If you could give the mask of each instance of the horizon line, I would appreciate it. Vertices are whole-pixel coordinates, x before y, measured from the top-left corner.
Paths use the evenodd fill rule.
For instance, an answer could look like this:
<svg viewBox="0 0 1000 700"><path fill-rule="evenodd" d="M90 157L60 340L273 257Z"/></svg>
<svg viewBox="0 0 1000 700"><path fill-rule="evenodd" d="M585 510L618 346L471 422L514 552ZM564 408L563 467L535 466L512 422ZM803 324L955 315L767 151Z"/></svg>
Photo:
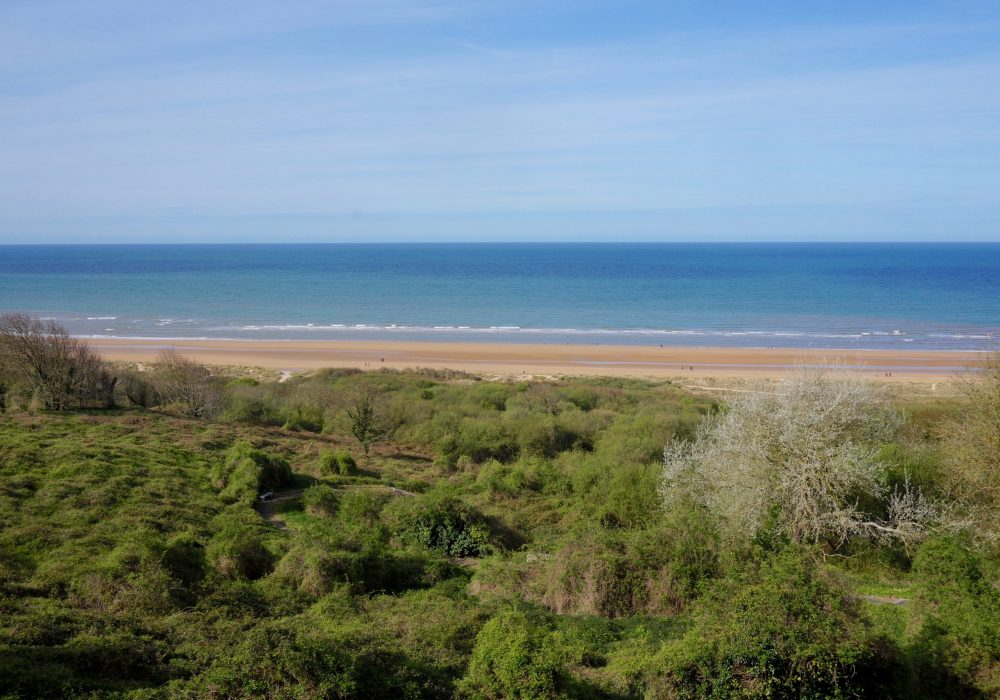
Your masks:
<svg viewBox="0 0 1000 700"><path fill-rule="evenodd" d="M540 246L555 245L799 245L806 246L829 245L1000 245L1000 239L992 240L877 240L867 241L834 239L810 241L796 240L671 240L655 241L643 240L621 241L603 240L531 241L509 240L483 241L451 240L433 241L293 241L289 242L269 241L198 241L170 242L166 241L128 242L95 241L91 242L0 242L0 247L61 247L106 246L128 247L161 246L332 246L399 246L461 245L466 246L504 245Z"/></svg>

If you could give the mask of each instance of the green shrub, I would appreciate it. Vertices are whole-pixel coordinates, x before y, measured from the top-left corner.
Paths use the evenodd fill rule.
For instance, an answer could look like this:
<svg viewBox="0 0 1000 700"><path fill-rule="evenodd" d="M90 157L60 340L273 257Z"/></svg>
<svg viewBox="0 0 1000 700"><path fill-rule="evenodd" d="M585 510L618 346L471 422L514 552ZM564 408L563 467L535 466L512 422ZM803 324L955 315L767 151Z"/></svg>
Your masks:
<svg viewBox="0 0 1000 700"><path fill-rule="evenodd" d="M167 543L162 556L162 563L171 576L184 587L189 589L194 587L201 582L205 575L206 566L204 546L197 541L192 535L184 533L174 537Z"/></svg>
<svg viewBox="0 0 1000 700"><path fill-rule="evenodd" d="M243 578L255 580L269 573L273 564L273 556L263 543L260 538L250 533L233 533L214 538L208 548L208 555L219 573L228 578Z"/></svg>
<svg viewBox="0 0 1000 700"><path fill-rule="evenodd" d="M384 496L369 490L348 490L339 496L339 501L337 513L338 520L345 523L356 524L367 528L378 522L386 501Z"/></svg>
<svg viewBox="0 0 1000 700"><path fill-rule="evenodd" d="M518 611L506 611L489 620L478 633L467 673L461 684L461 690L468 696L478 698L516 698L524 700L544 700L566 696L564 667L565 655L554 636L546 626Z"/></svg>
<svg viewBox="0 0 1000 700"><path fill-rule="evenodd" d="M220 496L228 502L253 502L259 492L278 489L291 481L291 470L287 461L282 458L257 449L245 441L238 441L227 450L224 460L213 469L211 475L213 485L221 491Z"/></svg>
<svg viewBox="0 0 1000 700"><path fill-rule="evenodd" d="M548 460L539 460L534 466L534 476L540 491L544 494L552 496L568 496L572 491L572 482L562 467L555 462Z"/></svg>
<svg viewBox="0 0 1000 700"><path fill-rule="evenodd" d="M464 514L445 511L439 511L420 516L413 524L406 529L407 534L420 543L430 548L437 549L450 556L463 557L481 556L485 551L489 543L488 531L481 525L470 521Z"/></svg>
<svg viewBox="0 0 1000 700"><path fill-rule="evenodd" d="M396 531L404 541L412 542L440 551L448 556L457 557L472 557L484 555L489 549L489 532L481 516L456 498L448 488L437 488L417 496L398 500L393 507Z"/></svg>
<svg viewBox="0 0 1000 700"><path fill-rule="evenodd" d="M916 658L920 659L920 686L930 692L946 694L964 686L968 695L981 692L991 696L1000 692L1000 592L983 574L983 561L966 540L949 536L941 536L929 540L922 545L914 558L913 570L919 582L916 604L925 616L924 624L914 644Z"/></svg>
<svg viewBox="0 0 1000 700"><path fill-rule="evenodd" d="M351 654L329 639L308 628L284 621L257 626L229 653L219 656L207 671L186 684L186 695L206 697L291 699L296 698L354 698L356 685L353 675Z"/></svg>
<svg viewBox="0 0 1000 700"><path fill-rule="evenodd" d="M223 417L227 422L242 423L250 425L281 425L282 421L277 408L274 404L273 397L257 386L247 384L242 380L233 380L227 387Z"/></svg>
<svg viewBox="0 0 1000 700"><path fill-rule="evenodd" d="M506 410L506 403L512 392L510 385L491 383L484 383L479 385L475 389L474 394L478 404L484 408L500 411Z"/></svg>
<svg viewBox="0 0 1000 700"><path fill-rule="evenodd" d="M648 572L644 571L628 556L625 545L620 540L589 535L585 535L574 539L562 546L548 561L538 583L542 602L550 609L561 614L579 614L609 617L624 617L642 612L646 605Z"/></svg>
<svg viewBox="0 0 1000 700"><path fill-rule="evenodd" d="M611 471L601 489L604 501L599 508L600 521L605 527L616 528L638 528L660 515L660 499L657 488L661 469L658 465L625 465Z"/></svg>
<svg viewBox="0 0 1000 700"><path fill-rule="evenodd" d="M494 460L482 465L476 480L488 492L495 497L502 496L512 497L527 489L534 488L537 484L528 472L520 465L506 465Z"/></svg>
<svg viewBox="0 0 1000 700"><path fill-rule="evenodd" d="M817 574L814 562L798 550L788 550L760 563L758 568L721 580L714 590L697 602L692 626L682 639L666 645L660 659L664 672L653 683L663 695L682 698L765 697L840 698L863 695L882 696L888 691L882 684L891 680L893 661L884 643L876 639L846 593Z"/></svg>
<svg viewBox="0 0 1000 700"><path fill-rule="evenodd" d="M565 422L556 417L550 416L527 415L515 422L508 421L508 424L517 437L517 444L519 453L525 455L552 457L563 451L570 449L580 441L581 437L568 428Z"/></svg>
<svg viewBox="0 0 1000 700"><path fill-rule="evenodd" d="M235 504L219 515L213 522L215 533L206 550L206 558L224 578L242 578L253 580L260 578L270 572L274 558L264 541L269 528L254 510Z"/></svg>
<svg viewBox="0 0 1000 700"><path fill-rule="evenodd" d="M119 406L129 406L143 408L149 408L157 405L159 398L152 384L143 373L129 369L116 372L116 381L114 388L114 403ZM2 412L2 398L0 398L0 412Z"/></svg>
<svg viewBox="0 0 1000 700"><path fill-rule="evenodd" d="M590 411L597 407L598 403L598 394L593 389L582 387L568 387L561 392L563 397L569 402L582 411Z"/></svg>
<svg viewBox="0 0 1000 700"><path fill-rule="evenodd" d="M271 576L279 584L306 594L312 597L320 597L334 590L337 584L356 582L360 581L365 569L365 562L362 555L355 552L333 551L320 546L310 545L302 545L291 549L277 564Z"/></svg>
<svg viewBox="0 0 1000 700"><path fill-rule="evenodd" d="M318 406L300 404L286 408L283 412L284 420L283 427L288 430L302 431L318 433L322 432L325 424L324 409Z"/></svg>
<svg viewBox="0 0 1000 700"><path fill-rule="evenodd" d="M657 570L658 574L650 590L649 610L653 613L665 610L680 610L697 597L722 573L722 551L718 530L705 509L698 504L675 501L669 507L657 527L644 530L632 535L630 541L630 557L648 570Z"/></svg>
<svg viewBox="0 0 1000 700"><path fill-rule="evenodd" d="M643 615L661 616L683 611L720 572L718 537L696 510L676 514L656 528L635 532L582 529L567 536L551 555L540 558L529 577L530 581L519 588L519 596L529 592L550 609L560 614L587 615L615 618Z"/></svg>
<svg viewBox="0 0 1000 700"><path fill-rule="evenodd" d="M440 460L450 467L454 467L462 457L466 457L477 463L492 459L508 462L518 454L518 448L516 439L505 426L493 420L467 418L462 421L455 432L444 436L438 443L437 449Z"/></svg>
<svg viewBox="0 0 1000 700"><path fill-rule="evenodd" d="M600 436L596 441L595 450L610 462L620 464L643 464L661 461L664 446L677 437L686 438L697 420L689 420L683 415L655 412L647 409L633 414L620 414Z"/></svg>
<svg viewBox="0 0 1000 700"><path fill-rule="evenodd" d="M319 461L319 468L321 473L330 475L351 476L357 475L358 469L356 460L346 450L339 450L335 451L325 451L320 454Z"/></svg>
<svg viewBox="0 0 1000 700"><path fill-rule="evenodd" d="M122 535L120 542L91 570L75 578L71 585L71 597L82 607L105 609L126 617L166 614L173 606L172 591L174 583L162 562L164 547L161 537L150 530L140 529Z"/></svg>
<svg viewBox="0 0 1000 700"><path fill-rule="evenodd" d="M302 503L306 512L312 515L323 517L331 517L336 513L338 501L337 495L335 490L329 486L324 484L318 484L308 487L303 493Z"/></svg>

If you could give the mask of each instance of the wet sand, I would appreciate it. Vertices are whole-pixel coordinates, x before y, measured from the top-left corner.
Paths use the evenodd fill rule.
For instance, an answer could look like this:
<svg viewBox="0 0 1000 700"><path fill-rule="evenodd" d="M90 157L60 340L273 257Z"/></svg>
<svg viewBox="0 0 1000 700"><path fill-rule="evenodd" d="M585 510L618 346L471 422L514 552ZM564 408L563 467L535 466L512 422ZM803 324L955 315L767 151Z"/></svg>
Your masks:
<svg viewBox="0 0 1000 700"><path fill-rule="evenodd" d="M291 372L327 367L386 368L406 369L415 367L459 370L471 373L508 376L530 375L534 376L589 375L642 377L777 378L797 367L840 367L855 370L875 379L891 381L935 382L952 379L974 367L981 358L981 353L883 350L832 350L613 345L583 345L368 341L304 341L88 339L88 343L109 361L153 362L162 350L170 348L204 364L249 366Z"/></svg>

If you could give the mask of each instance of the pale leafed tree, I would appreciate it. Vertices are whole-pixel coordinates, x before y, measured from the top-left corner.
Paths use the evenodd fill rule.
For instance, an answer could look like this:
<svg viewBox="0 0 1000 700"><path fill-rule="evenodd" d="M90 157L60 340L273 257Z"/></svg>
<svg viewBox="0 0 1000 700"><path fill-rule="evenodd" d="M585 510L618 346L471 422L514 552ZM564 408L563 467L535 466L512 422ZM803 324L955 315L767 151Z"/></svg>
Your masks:
<svg viewBox="0 0 1000 700"><path fill-rule="evenodd" d="M772 389L744 394L731 402L728 410L709 420L694 441L666 447L662 492L668 501L682 494L704 504L732 537L748 537L775 526L795 542L842 543L855 534L878 539L893 538L911 544L919 540L938 511L909 483L892 492L885 486L884 469L876 457L880 446L892 438L901 421L889 402L869 383L847 373L825 373L801 371ZM864 511L861 503L879 501L890 516L878 520Z"/></svg>

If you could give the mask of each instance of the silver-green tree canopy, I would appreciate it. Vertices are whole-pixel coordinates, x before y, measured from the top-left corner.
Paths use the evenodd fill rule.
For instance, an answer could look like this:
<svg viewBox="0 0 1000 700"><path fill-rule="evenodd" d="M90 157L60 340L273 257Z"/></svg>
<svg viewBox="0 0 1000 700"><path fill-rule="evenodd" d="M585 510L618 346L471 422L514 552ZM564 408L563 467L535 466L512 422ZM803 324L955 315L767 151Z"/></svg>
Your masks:
<svg viewBox="0 0 1000 700"><path fill-rule="evenodd" d="M662 492L667 501L682 495L702 503L718 520L724 532L735 538L750 537L775 528L795 542L840 543L854 536L897 539L908 545L917 541L936 516L936 509L908 482L894 489L887 487L885 469L877 457L880 446L892 439L901 421L889 402L871 384L847 373L801 372L771 389L747 393L733 400L726 411L707 421L694 442L673 444L666 448ZM872 516L863 504L879 502L883 517Z"/></svg>

